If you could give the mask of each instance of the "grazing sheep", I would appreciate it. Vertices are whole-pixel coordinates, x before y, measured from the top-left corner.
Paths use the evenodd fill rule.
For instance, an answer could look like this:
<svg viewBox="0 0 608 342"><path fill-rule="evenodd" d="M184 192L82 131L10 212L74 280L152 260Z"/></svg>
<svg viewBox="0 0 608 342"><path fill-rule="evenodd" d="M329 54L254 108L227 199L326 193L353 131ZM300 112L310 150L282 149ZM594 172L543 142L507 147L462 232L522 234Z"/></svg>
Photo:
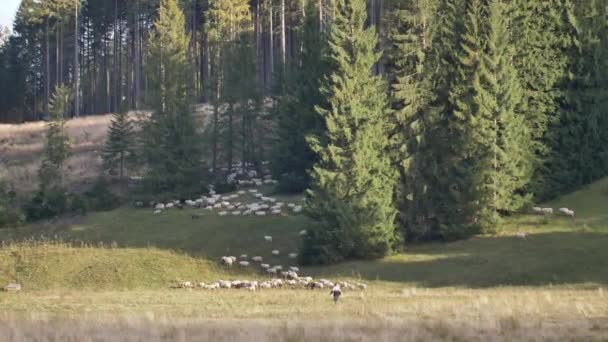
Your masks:
<svg viewBox="0 0 608 342"><path fill-rule="evenodd" d="M277 274L277 270L274 268L268 268L267 271L267 273L271 274L275 274L275 275Z"/></svg>
<svg viewBox="0 0 608 342"><path fill-rule="evenodd" d="M242 215L245 216L249 216L254 212L251 210L247 210L243 212Z"/></svg>
<svg viewBox="0 0 608 342"><path fill-rule="evenodd" d="M274 209L276 210L272 210L272 214L277 215L279 215L283 212L279 209Z"/></svg>
<svg viewBox="0 0 608 342"><path fill-rule="evenodd" d="M230 202L224 201L220 202L221 205L225 207L227 207L231 205Z"/></svg>
<svg viewBox="0 0 608 342"><path fill-rule="evenodd" d="M521 239L525 239L526 237L526 233L524 232L518 232L514 235L518 238Z"/></svg>
<svg viewBox="0 0 608 342"><path fill-rule="evenodd" d="M272 236L264 236L264 240L267 242L271 242L273 241Z"/></svg>
<svg viewBox="0 0 608 342"><path fill-rule="evenodd" d="M240 254L240 259L247 259L248 257L248 255L246 254L242 254L241 256Z"/></svg>
<svg viewBox="0 0 608 342"><path fill-rule="evenodd" d="M234 216L239 216L241 215L241 211L240 211L236 210L238 211L233 211L232 214Z"/></svg>
<svg viewBox="0 0 608 342"><path fill-rule="evenodd" d="M367 285L363 283L358 283L356 284L359 289L364 291L365 290L367 289Z"/></svg>
<svg viewBox="0 0 608 342"><path fill-rule="evenodd" d="M261 264L260 267L264 269L269 269L270 267L270 265L268 264Z"/></svg>
<svg viewBox="0 0 608 342"><path fill-rule="evenodd" d="M288 206L290 208L295 208L296 206L297 205L293 203L289 203Z"/></svg>
<svg viewBox="0 0 608 342"><path fill-rule="evenodd" d="M213 205L213 207L214 209L218 209L222 208L222 207L221 203L217 203Z"/></svg>
<svg viewBox="0 0 608 342"><path fill-rule="evenodd" d="M271 253L276 256L279 256L280 254L279 250L273 250Z"/></svg>
<svg viewBox="0 0 608 342"><path fill-rule="evenodd" d="M264 211L256 211L255 215L258 216L266 216L266 212Z"/></svg>
<svg viewBox="0 0 608 342"><path fill-rule="evenodd" d="M542 215L543 213L543 211L541 207L533 207L532 209L535 214Z"/></svg>
<svg viewBox="0 0 608 342"><path fill-rule="evenodd" d="M212 211L213 209L213 207L212 206L208 206L204 208L206 209L204 210Z"/></svg>
<svg viewBox="0 0 608 342"><path fill-rule="evenodd" d="M256 193L259 191L256 189L250 189L249 192L252 193Z"/></svg>
<svg viewBox="0 0 608 342"><path fill-rule="evenodd" d="M227 267L232 267L234 260L230 257L223 256L221 259L221 263Z"/></svg>
<svg viewBox="0 0 608 342"><path fill-rule="evenodd" d="M307 235L307 230L301 230L299 233L300 236L304 236Z"/></svg>
<svg viewBox="0 0 608 342"><path fill-rule="evenodd" d="M225 216L229 213L225 211L221 211L223 212L219 212L218 215L221 216Z"/></svg>
<svg viewBox="0 0 608 342"><path fill-rule="evenodd" d="M263 260L264 259L260 256L254 256L253 258L252 256L252 261L257 262L262 262Z"/></svg>
<svg viewBox="0 0 608 342"><path fill-rule="evenodd" d="M553 215L554 211L553 213L553 208L542 208L542 213L546 215Z"/></svg>
<svg viewBox="0 0 608 342"><path fill-rule="evenodd" d="M240 260L239 265L243 267L247 267L251 264L247 261L241 261Z"/></svg>
<svg viewBox="0 0 608 342"><path fill-rule="evenodd" d="M564 216L574 217L574 211L567 208L560 208L559 211L561 214L566 215Z"/></svg>
<svg viewBox="0 0 608 342"><path fill-rule="evenodd" d="M243 191L245 190L241 190L237 192L237 194L242 195L243 195L247 192Z"/></svg>
<svg viewBox="0 0 608 342"><path fill-rule="evenodd" d="M273 268L278 271L282 271L283 269L284 268L280 265L276 265L278 266L274 266Z"/></svg>
<svg viewBox="0 0 608 342"><path fill-rule="evenodd" d="M290 266L289 269L290 271L295 272L299 272L299 268L298 267Z"/></svg>
<svg viewBox="0 0 608 342"><path fill-rule="evenodd" d="M154 213L156 215L163 213L162 212L162 210L155 210Z"/></svg>
<svg viewBox="0 0 608 342"><path fill-rule="evenodd" d="M289 253L289 258L294 259L296 259L298 256L298 254L296 253Z"/></svg>
<svg viewBox="0 0 608 342"><path fill-rule="evenodd" d="M297 206L293 208L293 212L296 213L301 213L303 209L302 206Z"/></svg>
<svg viewBox="0 0 608 342"><path fill-rule="evenodd" d="M173 203L167 203L165 206L166 209L170 209L174 207L176 205Z"/></svg>
<svg viewBox="0 0 608 342"><path fill-rule="evenodd" d="M158 210L163 210L165 209L165 205L161 203L157 204L156 203L155 209Z"/></svg>

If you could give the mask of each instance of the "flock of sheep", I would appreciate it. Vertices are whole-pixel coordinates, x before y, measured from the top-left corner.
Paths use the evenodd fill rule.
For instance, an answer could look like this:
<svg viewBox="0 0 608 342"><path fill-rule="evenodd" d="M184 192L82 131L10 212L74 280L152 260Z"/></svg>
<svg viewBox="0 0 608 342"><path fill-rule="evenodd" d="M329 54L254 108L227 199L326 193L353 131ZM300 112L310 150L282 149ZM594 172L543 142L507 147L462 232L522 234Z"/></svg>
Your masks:
<svg viewBox="0 0 608 342"><path fill-rule="evenodd" d="M532 209L535 214L542 215L552 215L555 213L554 212L553 208L549 208L533 207ZM559 208L559 213L565 216L572 217L576 216L575 215L574 211L567 208Z"/></svg>
<svg viewBox="0 0 608 342"><path fill-rule="evenodd" d="M183 209L185 204L186 207L203 209L209 211L217 210L218 216L249 216L253 215L257 216L278 215L282 215L284 210L289 211L294 214L302 213L303 207L294 203L290 203L278 202L275 198L265 196L256 189L249 189L248 192L255 197L257 201L249 204L235 201L240 197L247 194L246 190L241 190L234 194L224 196L217 194L212 189L209 193L209 196L203 196L195 200L185 200L183 204L181 201L173 201L166 203L154 203L154 214L161 214L163 211L175 208ZM193 214L191 218L196 219L200 217L200 214Z"/></svg>
<svg viewBox="0 0 608 342"><path fill-rule="evenodd" d="M252 292L261 289L278 289L282 288L297 289L319 289L332 288L338 284L341 289L351 291L358 289L362 291L367 290L367 284L361 283L351 284L345 281L333 282L326 279L315 280L311 277L300 277L294 272L290 272L289 275L282 279L278 278L274 278L263 281L237 280L230 281L222 280L210 283L186 281L179 282L174 288L211 290L228 289L245 289Z"/></svg>

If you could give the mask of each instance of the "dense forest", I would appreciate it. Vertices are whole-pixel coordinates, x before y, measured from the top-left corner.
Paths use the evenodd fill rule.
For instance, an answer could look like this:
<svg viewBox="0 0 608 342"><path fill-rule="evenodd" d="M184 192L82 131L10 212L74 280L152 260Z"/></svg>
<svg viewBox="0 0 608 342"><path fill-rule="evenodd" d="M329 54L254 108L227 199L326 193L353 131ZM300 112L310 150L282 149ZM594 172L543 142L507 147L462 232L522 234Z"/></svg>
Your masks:
<svg viewBox="0 0 608 342"><path fill-rule="evenodd" d="M268 159L280 191L297 193L307 189L307 214L316 222L304 244L304 261L320 263L385 255L405 241L463 238L479 232L490 233L499 227L501 218L529 207L532 202L560 195L608 174L608 5L602 0L90 0L22 0L11 33L0 33L0 122L20 122L57 117L52 95L59 89L67 101L60 111L71 117L104 113L117 113L104 158L113 169L120 160L120 176L126 156L144 166L146 185L156 191L187 191L203 177L209 183L241 169L260 169ZM133 132L124 113L129 109L150 109L152 113L132 142L123 136ZM208 103L213 109L200 128L192 109L195 103Z"/></svg>

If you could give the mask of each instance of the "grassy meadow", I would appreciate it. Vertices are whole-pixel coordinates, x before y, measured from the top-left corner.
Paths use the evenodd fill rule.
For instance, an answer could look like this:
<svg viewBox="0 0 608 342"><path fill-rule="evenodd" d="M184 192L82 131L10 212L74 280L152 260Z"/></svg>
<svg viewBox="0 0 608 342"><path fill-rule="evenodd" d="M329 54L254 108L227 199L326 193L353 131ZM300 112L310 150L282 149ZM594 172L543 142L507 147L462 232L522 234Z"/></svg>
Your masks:
<svg viewBox="0 0 608 342"><path fill-rule="evenodd" d="M150 209L124 208L20 228L0 230L0 284L19 280L25 289L19 293L0 293L0 334L14 341L27 340L26 333L52 340L74 340L81 336L106 340L195 340L208 338L220 341L255 340L301 341L306 340L422 340L605 340L608 335L608 300L605 288L608 280L608 178L547 205L556 209L563 206L576 210L575 219L556 216L548 218L527 214L509 218L499 234L450 243L410 245L403 252L381 260L349 262L327 267L301 268L300 274L337 280L363 281L369 285L366 291L346 292L339 305L333 305L326 290L261 290L254 293L236 290L215 291L171 289L170 285L182 280L210 282L222 279L265 279L265 274L255 267L226 269L217 264L220 256L227 255L260 255L271 265L291 266L295 263L286 254L296 251L300 241L299 232L309 225L303 216L221 217L212 212L203 212L200 219L192 220L192 209L170 211L155 216ZM298 202L302 197L281 197L284 202ZM273 235L273 243L264 242L263 235ZM516 232L526 232L526 239L514 237ZM273 248L282 251L279 257L271 256Z"/></svg>

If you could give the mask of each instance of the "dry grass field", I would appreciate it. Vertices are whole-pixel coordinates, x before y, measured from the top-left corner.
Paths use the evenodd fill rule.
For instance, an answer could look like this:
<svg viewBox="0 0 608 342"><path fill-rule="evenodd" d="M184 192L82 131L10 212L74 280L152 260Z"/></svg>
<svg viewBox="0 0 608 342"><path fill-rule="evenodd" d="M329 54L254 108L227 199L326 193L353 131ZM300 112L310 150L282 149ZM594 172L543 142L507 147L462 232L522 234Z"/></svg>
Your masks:
<svg viewBox="0 0 608 342"><path fill-rule="evenodd" d="M35 190L37 186L37 174L42 152L44 147L46 124L42 122L20 124L0 124L0 178L5 181L21 195ZM105 140L107 128L112 115L104 115L79 118L68 121L66 126L72 145L72 153L65 165L66 183L73 187L78 188L94 179L98 175L101 162L99 154Z"/></svg>

